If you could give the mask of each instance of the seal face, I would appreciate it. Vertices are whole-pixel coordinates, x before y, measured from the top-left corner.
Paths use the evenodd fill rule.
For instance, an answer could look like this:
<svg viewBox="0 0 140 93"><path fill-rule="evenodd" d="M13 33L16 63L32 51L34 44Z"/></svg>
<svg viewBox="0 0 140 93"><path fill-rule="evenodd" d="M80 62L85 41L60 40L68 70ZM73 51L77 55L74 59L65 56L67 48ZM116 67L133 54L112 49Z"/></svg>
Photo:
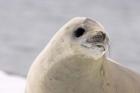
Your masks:
<svg viewBox="0 0 140 93"><path fill-rule="evenodd" d="M72 38L71 42L76 42L75 44L71 44L74 46L79 44L79 47L83 48L82 51L85 49L85 53L89 53L89 55L91 55L95 58L93 59L98 59L102 57L108 49L108 41L109 41L108 37L104 31L104 27L103 29L102 27L99 23L88 18L82 18L84 19L80 22L78 22L80 23L74 26L76 27L70 27L74 29L70 29L70 30L73 34L72 33ZM73 19L71 22L72 24L74 20L75 21L79 19L77 18ZM67 27L66 25L66 28L70 28L69 24Z"/></svg>

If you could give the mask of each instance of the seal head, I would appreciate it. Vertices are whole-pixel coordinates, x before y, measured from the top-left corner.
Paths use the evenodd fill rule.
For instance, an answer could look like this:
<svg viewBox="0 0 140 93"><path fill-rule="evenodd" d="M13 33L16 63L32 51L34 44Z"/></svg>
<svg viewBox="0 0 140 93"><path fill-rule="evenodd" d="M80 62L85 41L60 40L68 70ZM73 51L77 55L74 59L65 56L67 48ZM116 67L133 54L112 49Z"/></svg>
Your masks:
<svg viewBox="0 0 140 93"><path fill-rule="evenodd" d="M61 31L62 36L60 38L64 41L68 41L64 43L66 44L64 45L68 45L71 50L72 51L76 54L82 54L86 56L91 56L96 60L100 58L105 54L108 49L108 42L109 40L107 35L104 30L103 26L98 22L85 17L76 17L71 20L58 31L60 33ZM60 34L59 35L60 37Z"/></svg>

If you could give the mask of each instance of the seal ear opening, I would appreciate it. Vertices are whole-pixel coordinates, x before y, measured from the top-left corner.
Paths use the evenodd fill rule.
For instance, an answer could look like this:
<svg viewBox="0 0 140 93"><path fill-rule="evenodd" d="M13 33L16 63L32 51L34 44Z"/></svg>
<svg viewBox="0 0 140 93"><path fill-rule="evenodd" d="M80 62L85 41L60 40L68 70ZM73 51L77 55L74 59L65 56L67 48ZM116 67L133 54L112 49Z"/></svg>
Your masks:
<svg viewBox="0 0 140 93"><path fill-rule="evenodd" d="M79 37L80 37L85 33L85 29L81 27L80 27L74 31L74 36L78 38Z"/></svg>

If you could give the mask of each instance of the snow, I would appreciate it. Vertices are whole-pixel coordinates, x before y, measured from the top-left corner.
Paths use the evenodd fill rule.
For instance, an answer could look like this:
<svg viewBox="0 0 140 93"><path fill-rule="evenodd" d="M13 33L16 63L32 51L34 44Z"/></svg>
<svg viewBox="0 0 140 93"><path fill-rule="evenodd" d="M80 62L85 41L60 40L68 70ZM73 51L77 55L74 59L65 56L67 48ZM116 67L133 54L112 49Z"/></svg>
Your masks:
<svg viewBox="0 0 140 93"><path fill-rule="evenodd" d="M25 89L25 79L21 77L13 75L9 75L4 72L0 71L0 93L24 93Z"/></svg>

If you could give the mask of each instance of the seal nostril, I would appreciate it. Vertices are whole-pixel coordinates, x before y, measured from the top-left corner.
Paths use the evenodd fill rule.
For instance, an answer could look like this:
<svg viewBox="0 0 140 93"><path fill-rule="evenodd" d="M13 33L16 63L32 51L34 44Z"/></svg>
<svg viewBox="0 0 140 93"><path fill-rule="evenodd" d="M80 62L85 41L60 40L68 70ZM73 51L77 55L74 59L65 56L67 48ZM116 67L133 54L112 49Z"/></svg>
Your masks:
<svg viewBox="0 0 140 93"><path fill-rule="evenodd" d="M102 32L102 37L104 41L106 37L106 34Z"/></svg>
<svg viewBox="0 0 140 93"><path fill-rule="evenodd" d="M93 37L93 38L96 42L100 42L104 41L106 37L105 33L102 32L98 32L96 36Z"/></svg>
<svg viewBox="0 0 140 93"><path fill-rule="evenodd" d="M79 29L78 27L78 29L74 31L74 36L76 37L80 37L85 33L85 29L80 27Z"/></svg>
<svg viewBox="0 0 140 93"><path fill-rule="evenodd" d="M106 36L106 34L102 32L98 32L97 34L92 37L91 36L88 40L87 38L87 42L93 43L96 42L103 42L105 40Z"/></svg>
<svg viewBox="0 0 140 93"><path fill-rule="evenodd" d="M86 41L90 43L101 42L103 42L106 38L106 34L100 31L101 32L99 32L95 35L87 39ZM99 47L100 47L100 46L99 45Z"/></svg>

